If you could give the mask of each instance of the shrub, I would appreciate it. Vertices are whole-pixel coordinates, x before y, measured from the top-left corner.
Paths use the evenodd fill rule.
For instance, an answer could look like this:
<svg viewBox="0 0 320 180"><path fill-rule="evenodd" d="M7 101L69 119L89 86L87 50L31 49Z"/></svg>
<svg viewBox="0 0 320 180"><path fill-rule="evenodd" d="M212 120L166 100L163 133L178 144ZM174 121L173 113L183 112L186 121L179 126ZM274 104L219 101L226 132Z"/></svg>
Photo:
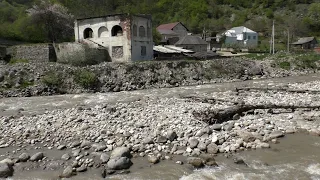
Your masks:
<svg viewBox="0 0 320 180"><path fill-rule="evenodd" d="M61 76L58 73L51 71L47 72L42 78L42 82L49 87L60 87L62 84L62 80Z"/></svg>
<svg viewBox="0 0 320 180"><path fill-rule="evenodd" d="M96 89L97 86L99 82L99 80L95 73L92 72L87 70L79 70L75 72L74 77L74 81L78 84L84 88L89 89Z"/></svg>
<svg viewBox="0 0 320 180"><path fill-rule="evenodd" d="M291 63L287 61L283 61L279 63L279 67L286 70L290 70L291 66Z"/></svg>

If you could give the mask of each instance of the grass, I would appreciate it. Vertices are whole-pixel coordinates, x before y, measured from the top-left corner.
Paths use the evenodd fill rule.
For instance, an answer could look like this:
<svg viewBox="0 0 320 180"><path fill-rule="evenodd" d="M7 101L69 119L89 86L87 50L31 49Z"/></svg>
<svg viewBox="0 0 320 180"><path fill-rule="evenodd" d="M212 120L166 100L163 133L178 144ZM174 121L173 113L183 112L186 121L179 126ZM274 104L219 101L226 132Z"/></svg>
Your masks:
<svg viewBox="0 0 320 180"><path fill-rule="evenodd" d="M302 54L297 56L296 55L295 62L298 68L303 69L319 69L318 65L317 64L320 59L320 55L315 53L308 53L306 54Z"/></svg>
<svg viewBox="0 0 320 180"><path fill-rule="evenodd" d="M271 55L267 53L251 53L244 56L250 59L257 60L262 60Z"/></svg>
<svg viewBox="0 0 320 180"><path fill-rule="evenodd" d="M25 59L10 59L9 64L13 64L22 63L29 63L29 61Z"/></svg>

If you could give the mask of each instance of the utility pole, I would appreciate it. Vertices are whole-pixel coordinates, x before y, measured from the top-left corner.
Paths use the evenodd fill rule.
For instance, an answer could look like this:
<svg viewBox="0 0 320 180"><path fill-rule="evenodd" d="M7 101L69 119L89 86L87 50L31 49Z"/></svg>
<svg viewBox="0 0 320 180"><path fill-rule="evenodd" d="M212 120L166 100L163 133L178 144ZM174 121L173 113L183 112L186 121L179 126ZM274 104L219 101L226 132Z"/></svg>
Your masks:
<svg viewBox="0 0 320 180"><path fill-rule="evenodd" d="M290 51L290 40L289 31L289 27L288 30L288 34L287 32L288 36L287 47L287 52L289 55Z"/></svg>
<svg viewBox="0 0 320 180"><path fill-rule="evenodd" d="M274 26L274 21L273 19L272 33L272 54L275 54L274 45L275 45L274 42L275 38L274 40L275 31Z"/></svg>

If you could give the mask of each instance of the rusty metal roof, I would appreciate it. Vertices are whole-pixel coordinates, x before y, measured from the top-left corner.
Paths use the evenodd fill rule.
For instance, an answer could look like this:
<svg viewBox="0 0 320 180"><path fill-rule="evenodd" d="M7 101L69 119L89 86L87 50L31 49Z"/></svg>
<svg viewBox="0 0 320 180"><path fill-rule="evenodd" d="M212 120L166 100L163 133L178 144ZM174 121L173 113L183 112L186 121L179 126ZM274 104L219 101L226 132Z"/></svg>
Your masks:
<svg viewBox="0 0 320 180"><path fill-rule="evenodd" d="M180 22L176 22L172 23L164 24L159 25L156 29L158 30L162 29L163 30L171 30L176 26L179 24L180 24L186 28L187 30L188 31L189 31L187 27L183 24Z"/></svg>

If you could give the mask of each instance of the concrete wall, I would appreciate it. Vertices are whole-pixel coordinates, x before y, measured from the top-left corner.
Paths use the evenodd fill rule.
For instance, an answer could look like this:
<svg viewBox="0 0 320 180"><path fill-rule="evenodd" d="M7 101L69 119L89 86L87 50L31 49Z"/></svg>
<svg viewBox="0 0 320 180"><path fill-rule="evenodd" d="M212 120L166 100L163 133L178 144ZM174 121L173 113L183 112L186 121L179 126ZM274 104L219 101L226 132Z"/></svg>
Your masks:
<svg viewBox="0 0 320 180"><path fill-rule="evenodd" d="M54 49L52 44L29 44L27 45L23 45L13 46L9 48L8 49L9 52L12 58L17 59L23 59L35 62L41 62L56 61L56 57Z"/></svg>
<svg viewBox="0 0 320 180"><path fill-rule="evenodd" d="M177 33L178 35L179 33L179 37L183 37L187 35L188 33L187 29L180 23L176 25L173 29L173 31Z"/></svg>
<svg viewBox="0 0 320 180"><path fill-rule="evenodd" d="M55 44L55 49L57 57L57 62L62 63L66 63L76 65L84 65L97 64L106 61L111 61L110 57L107 50L104 48L91 48L88 46L84 44L78 43L61 43L59 44Z"/></svg>
<svg viewBox="0 0 320 180"><path fill-rule="evenodd" d="M131 48L132 56L132 61L145 60L152 60L153 58L153 43L152 28L152 24L151 19L143 17L134 16L131 23L132 27L136 26L137 28L138 29L137 34L133 33L133 30L132 33L132 44L132 50ZM139 32L140 27L145 29L145 33L140 35L141 31L140 30Z"/></svg>
<svg viewBox="0 0 320 180"><path fill-rule="evenodd" d="M119 16L109 16L111 17L92 18L75 21L75 34L76 42L80 42L85 39L84 34L85 29L90 28L93 32L92 38L88 38L88 40L92 41L102 46L107 48L110 55L113 61L118 61L126 62L131 61L131 43L130 38L131 34L130 27L130 20L126 18ZM122 28L123 34L121 35L112 36L112 28L116 26L120 26Z"/></svg>
<svg viewBox="0 0 320 180"><path fill-rule="evenodd" d="M76 42L86 42L90 41L95 44L101 46L105 47L108 51L113 62L126 62L140 60L151 60L153 55L152 47L153 49L152 30L151 17L122 15L114 15L116 16L111 16L95 18L80 19L75 22L75 34ZM112 29L120 26L122 30L122 34L114 35ZM90 28L92 31L92 37L85 39L85 31ZM142 49L141 47L145 47L146 51L145 55L141 55ZM134 34L133 32L134 24L136 28Z"/></svg>
<svg viewBox="0 0 320 180"><path fill-rule="evenodd" d="M244 39L246 40L238 41L237 41L236 37L229 37L227 36L225 40L225 44L228 45L237 44L241 47L256 47L258 44L258 34L256 33L245 33L244 36L245 36Z"/></svg>

